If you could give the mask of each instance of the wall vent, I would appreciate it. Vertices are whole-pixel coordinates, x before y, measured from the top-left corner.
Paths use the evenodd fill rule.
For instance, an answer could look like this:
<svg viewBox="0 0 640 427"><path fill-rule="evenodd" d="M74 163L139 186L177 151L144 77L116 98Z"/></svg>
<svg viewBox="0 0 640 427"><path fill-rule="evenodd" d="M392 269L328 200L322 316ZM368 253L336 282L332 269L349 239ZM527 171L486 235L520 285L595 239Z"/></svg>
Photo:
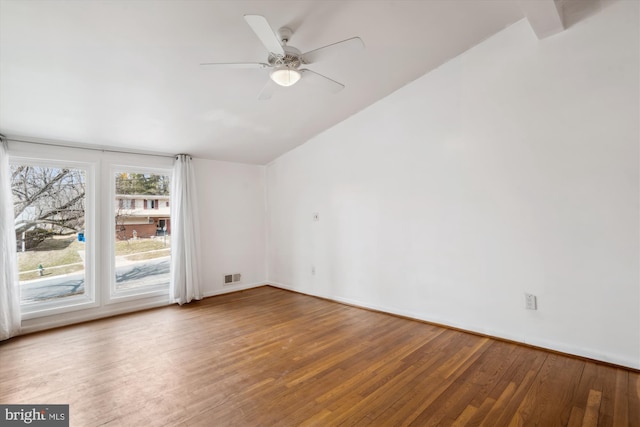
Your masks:
<svg viewBox="0 0 640 427"><path fill-rule="evenodd" d="M225 275L224 278L224 284L227 285L236 283L241 281L241 274L239 273L236 273L234 274Z"/></svg>

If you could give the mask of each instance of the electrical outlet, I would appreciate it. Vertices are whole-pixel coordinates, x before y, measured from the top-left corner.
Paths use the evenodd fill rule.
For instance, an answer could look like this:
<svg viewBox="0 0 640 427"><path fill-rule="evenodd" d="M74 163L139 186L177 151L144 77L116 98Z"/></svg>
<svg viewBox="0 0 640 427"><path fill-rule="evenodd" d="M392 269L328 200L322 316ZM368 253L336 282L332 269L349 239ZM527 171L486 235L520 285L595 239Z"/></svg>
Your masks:
<svg viewBox="0 0 640 427"><path fill-rule="evenodd" d="M313 221L319 221L319 213L315 212L316 213L313 213L312 217Z"/></svg>
<svg viewBox="0 0 640 427"><path fill-rule="evenodd" d="M534 295L525 293L526 309L531 310L537 310L537 297Z"/></svg>
<svg viewBox="0 0 640 427"><path fill-rule="evenodd" d="M311 266L311 274L314 275L315 275L316 272L315 267L315 266Z"/></svg>

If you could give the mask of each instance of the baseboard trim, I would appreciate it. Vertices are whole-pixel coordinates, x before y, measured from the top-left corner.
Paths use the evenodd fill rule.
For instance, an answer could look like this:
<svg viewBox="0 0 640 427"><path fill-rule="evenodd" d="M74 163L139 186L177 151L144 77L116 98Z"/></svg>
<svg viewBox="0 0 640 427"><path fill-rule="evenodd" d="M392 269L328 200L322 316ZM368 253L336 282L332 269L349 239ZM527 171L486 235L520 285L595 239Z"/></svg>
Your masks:
<svg viewBox="0 0 640 427"><path fill-rule="evenodd" d="M236 292L240 291L259 287L269 285L265 282L253 282L255 283L231 285L228 285L223 288L210 291L204 293L204 298Z"/></svg>
<svg viewBox="0 0 640 427"><path fill-rule="evenodd" d="M619 369L640 373L640 368L633 367L631 363L625 361L613 361L600 359L596 357L573 353L550 347L512 338L466 328L459 325L453 325L445 322L428 319L396 310L392 310L340 297L333 297L309 293L281 283L275 282L268 282L264 285L337 303L374 312L386 314L405 319L421 322L427 324L461 332L505 342L564 356L571 357Z"/></svg>

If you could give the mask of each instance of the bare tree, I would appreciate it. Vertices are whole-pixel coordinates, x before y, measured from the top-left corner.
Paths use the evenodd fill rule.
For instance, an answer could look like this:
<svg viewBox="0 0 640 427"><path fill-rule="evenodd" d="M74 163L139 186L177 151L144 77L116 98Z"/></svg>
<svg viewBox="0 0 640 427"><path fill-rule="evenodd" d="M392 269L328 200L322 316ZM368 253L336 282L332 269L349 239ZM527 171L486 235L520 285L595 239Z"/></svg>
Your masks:
<svg viewBox="0 0 640 427"><path fill-rule="evenodd" d="M70 234L83 230L85 221L85 172L78 169L34 166L24 165L13 165L11 169L12 177L12 190L14 202L15 227L19 240L22 233L28 233L31 237L31 247L38 244L49 234Z"/></svg>
<svg viewBox="0 0 640 427"><path fill-rule="evenodd" d="M127 236L126 231L125 220L126 216L129 211L125 211L123 208L119 207L117 210L115 217L116 231L116 236L117 240L123 241L127 241L129 244L129 239Z"/></svg>

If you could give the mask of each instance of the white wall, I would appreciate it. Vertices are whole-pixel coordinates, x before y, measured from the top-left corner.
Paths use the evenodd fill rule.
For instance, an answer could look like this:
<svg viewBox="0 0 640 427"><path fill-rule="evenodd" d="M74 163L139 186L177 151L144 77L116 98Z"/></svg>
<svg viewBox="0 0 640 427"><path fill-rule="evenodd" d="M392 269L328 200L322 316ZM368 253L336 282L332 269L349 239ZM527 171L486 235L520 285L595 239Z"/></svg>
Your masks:
<svg viewBox="0 0 640 427"><path fill-rule="evenodd" d="M203 280L205 295L208 296L264 284L266 275L265 208L265 167L261 166L200 159L194 159L199 200L201 231L201 266L200 273ZM224 274L240 273L243 280L224 287Z"/></svg>
<svg viewBox="0 0 640 427"><path fill-rule="evenodd" d="M639 2L620 0L556 36L539 41L523 20L275 161L267 166L268 230L268 281L286 288L633 367L640 368L639 212ZM524 292L538 295L538 311L524 310ZM319 222L312 222L313 211L321 214Z"/></svg>

